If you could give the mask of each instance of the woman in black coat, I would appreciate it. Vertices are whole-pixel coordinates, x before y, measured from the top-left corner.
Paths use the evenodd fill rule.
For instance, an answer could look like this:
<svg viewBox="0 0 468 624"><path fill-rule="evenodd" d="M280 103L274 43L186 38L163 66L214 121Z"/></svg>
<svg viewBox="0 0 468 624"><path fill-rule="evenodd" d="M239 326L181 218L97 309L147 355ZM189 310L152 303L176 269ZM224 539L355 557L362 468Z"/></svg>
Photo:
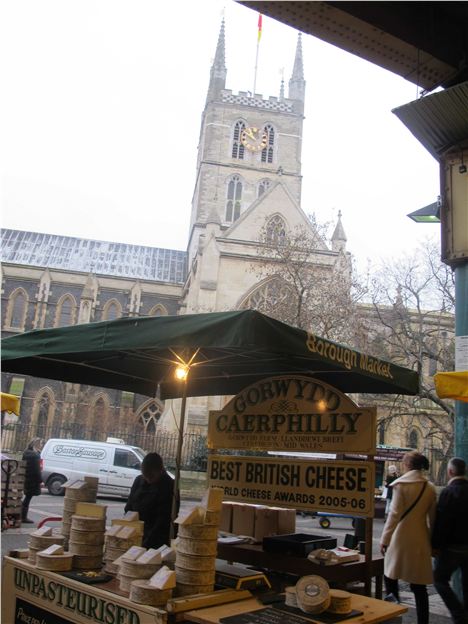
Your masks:
<svg viewBox="0 0 468 624"><path fill-rule="evenodd" d="M28 445L22 456L22 460L26 462L24 490L24 498L22 502L22 523L34 523L34 521L28 518L29 505L33 496L37 496L41 494L41 489L42 477L40 459L40 451L42 448L42 442L41 438L34 438Z"/></svg>
<svg viewBox="0 0 468 624"><path fill-rule="evenodd" d="M128 500L125 507L125 511L135 511L139 513L139 517L144 523L143 546L147 548L158 548L165 544L170 545L170 534L171 516L174 486L174 480L165 470L161 456L157 453L152 452L147 454L143 459L141 467L142 474L136 478L132 486Z"/></svg>

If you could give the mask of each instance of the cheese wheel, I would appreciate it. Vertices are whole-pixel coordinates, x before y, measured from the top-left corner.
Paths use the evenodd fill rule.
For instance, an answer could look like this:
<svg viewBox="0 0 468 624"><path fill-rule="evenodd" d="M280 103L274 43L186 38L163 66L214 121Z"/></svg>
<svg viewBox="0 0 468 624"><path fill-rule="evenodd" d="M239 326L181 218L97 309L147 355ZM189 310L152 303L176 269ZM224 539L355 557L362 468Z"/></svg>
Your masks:
<svg viewBox="0 0 468 624"><path fill-rule="evenodd" d="M156 573L161 567L161 563L146 564L140 563L136 561L130 561L123 559L122 560L119 566L120 575L131 577L135 579L148 579Z"/></svg>
<svg viewBox="0 0 468 624"><path fill-rule="evenodd" d="M106 547L118 550L127 550L134 545L141 546L141 535L135 535L134 537L128 538L122 538L115 536L106 536Z"/></svg>
<svg viewBox="0 0 468 624"><path fill-rule="evenodd" d="M216 511L206 510L204 524L206 525L219 526L221 519L221 513L220 511Z"/></svg>
<svg viewBox="0 0 468 624"><path fill-rule="evenodd" d="M119 573L118 575L119 583L119 589L125 592L130 592L131 582L135 580L134 577L131 577L125 576Z"/></svg>
<svg viewBox="0 0 468 624"><path fill-rule="evenodd" d="M198 586L198 585L178 583L176 587L176 592L178 596L187 596L197 594L203 594L212 592L214 589L214 584L204 585Z"/></svg>
<svg viewBox="0 0 468 624"><path fill-rule="evenodd" d="M102 566L102 555L96 556L84 556L73 554L73 568L78 569L100 569Z"/></svg>
<svg viewBox="0 0 468 624"><path fill-rule="evenodd" d="M207 556L212 555L216 555L217 551L217 540L201 540L179 537L177 544L177 552L181 552L186 554Z"/></svg>
<svg viewBox="0 0 468 624"><path fill-rule="evenodd" d="M119 570L119 566L110 561L107 561L104 568L105 572L106 572L113 575L117 575Z"/></svg>
<svg viewBox="0 0 468 624"><path fill-rule="evenodd" d="M70 540L69 545L69 551L74 554L82 556L100 556L102 559L103 551L103 545L90 545L86 544L76 543Z"/></svg>
<svg viewBox="0 0 468 624"><path fill-rule="evenodd" d="M36 567L40 569L52 571L68 571L72 569L73 559L73 554L67 553L56 555L48 555L38 552L36 555Z"/></svg>
<svg viewBox="0 0 468 624"><path fill-rule="evenodd" d="M351 594L345 591L332 589L330 592L330 604L327 610L330 613L346 615L352 610L351 605Z"/></svg>
<svg viewBox="0 0 468 624"><path fill-rule="evenodd" d="M105 531L105 519L74 515L73 515L72 519L71 524L72 529L84 531Z"/></svg>
<svg viewBox="0 0 468 624"><path fill-rule="evenodd" d="M70 534L70 542L74 542L75 544L98 545L104 545L104 535L103 531L84 531L73 529L71 529Z"/></svg>
<svg viewBox="0 0 468 624"><path fill-rule="evenodd" d="M329 607L330 603L329 586L325 579L319 576L314 575L311 575L300 578L296 585L296 594L298 606L305 612L318 614L323 612Z"/></svg>
<svg viewBox="0 0 468 624"><path fill-rule="evenodd" d="M194 555L188 555L178 551L176 555L176 565L179 567L188 569L193 570L210 571L215 569L216 560L214 556L210 556L206 557Z"/></svg>
<svg viewBox="0 0 468 624"><path fill-rule="evenodd" d="M75 512L77 502L76 500L65 497L64 500L64 507L63 505L64 511L65 511L73 513Z"/></svg>
<svg viewBox="0 0 468 624"><path fill-rule="evenodd" d="M149 585L147 580L135 580L131 582L129 599L133 602L155 607L160 606L164 606L171 597L172 595L172 590L163 590L157 589Z"/></svg>
<svg viewBox="0 0 468 624"><path fill-rule="evenodd" d="M76 489L66 488L66 492L65 497L69 500L84 502L95 502L97 494L97 490L88 488Z"/></svg>
<svg viewBox="0 0 468 624"><path fill-rule="evenodd" d="M215 580L215 570L206 571L198 570L191 570L180 567L179 568L176 563L175 569L176 573L176 581L185 584L202 585L206 585L213 584Z"/></svg>
<svg viewBox="0 0 468 624"><path fill-rule="evenodd" d="M211 526L193 524L193 525L179 525L178 536L183 537L195 539L202 539L217 540L218 536L218 530L217 526Z"/></svg>
<svg viewBox="0 0 468 624"><path fill-rule="evenodd" d="M65 539L63 535L42 536L38 536L30 535L29 547L36 548L42 550L53 544L63 545L64 539Z"/></svg>
<svg viewBox="0 0 468 624"><path fill-rule="evenodd" d="M67 524L71 524L72 518L74 514L74 511L68 511L64 510L62 514L62 522Z"/></svg>

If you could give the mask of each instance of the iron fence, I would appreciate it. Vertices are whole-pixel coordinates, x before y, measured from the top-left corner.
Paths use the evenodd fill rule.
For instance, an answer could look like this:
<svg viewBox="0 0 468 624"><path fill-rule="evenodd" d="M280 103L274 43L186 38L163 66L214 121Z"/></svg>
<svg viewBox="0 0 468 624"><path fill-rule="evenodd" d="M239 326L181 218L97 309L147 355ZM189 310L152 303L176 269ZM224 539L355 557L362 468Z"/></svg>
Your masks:
<svg viewBox="0 0 468 624"><path fill-rule="evenodd" d="M91 429L86 429L82 426L75 423L64 425L42 426L18 423L18 424L4 426L2 430L2 452L20 454L27 446L31 439L39 437L46 441L52 438L85 440L102 442L110 438L122 439L126 444L139 447L148 452L156 451L161 455L166 466L170 469L174 469L177 449L178 433L161 430L151 434L147 434L136 431L110 431L105 433ZM206 471L207 461L207 453L206 436L196 433L184 433L181 469L191 471Z"/></svg>

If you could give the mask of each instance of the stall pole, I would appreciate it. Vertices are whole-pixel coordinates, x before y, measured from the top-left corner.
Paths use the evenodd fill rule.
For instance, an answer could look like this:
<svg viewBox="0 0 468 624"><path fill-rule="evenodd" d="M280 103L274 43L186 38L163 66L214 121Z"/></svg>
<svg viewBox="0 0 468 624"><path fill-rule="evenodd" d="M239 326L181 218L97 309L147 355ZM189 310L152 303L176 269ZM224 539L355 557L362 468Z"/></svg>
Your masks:
<svg viewBox="0 0 468 624"><path fill-rule="evenodd" d="M365 594L370 597L372 596L371 588L372 582L372 573L373 541L373 517L367 517L365 520L365 570L366 568L365 577ZM375 480L375 455L368 455L367 460L373 463L374 479ZM375 482L374 487L375 489Z"/></svg>
<svg viewBox="0 0 468 624"><path fill-rule="evenodd" d="M174 539L175 535L175 524L174 522L178 514L179 490L181 466L182 449L183 443L185 421L187 390L187 378L184 381L179 427L179 433L176 456L176 465L173 495L171 516L170 539Z"/></svg>

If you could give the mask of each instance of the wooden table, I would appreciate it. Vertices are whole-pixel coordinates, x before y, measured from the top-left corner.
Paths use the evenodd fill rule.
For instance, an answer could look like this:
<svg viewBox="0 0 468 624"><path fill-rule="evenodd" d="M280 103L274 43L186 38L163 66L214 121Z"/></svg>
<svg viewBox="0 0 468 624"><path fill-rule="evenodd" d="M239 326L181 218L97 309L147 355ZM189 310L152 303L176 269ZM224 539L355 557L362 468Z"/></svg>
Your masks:
<svg viewBox="0 0 468 624"><path fill-rule="evenodd" d="M359 561L330 566L324 566L313 563L305 557L295 557L265 552L261 545L239 544L222 544L218 543L217 557L228 561L246 564L256 568L268 569L300 576L311 574L318 574L328 581L343 584L359 581L365 581L367 566L364 556L361 556ZM384 558L380 555L373 558L370 563L370 575L375 578L375 597L379 600L382 596L382 585L384 569Z"/></svg>
<svg viewBox="0 0 468 624"><path fill-rule="evenodd" d="M357 616L344 621L344 624L375 624L389 620L400 616L406 612L407 608L398 604L386 602L372 598L353 594L352 597L352 608L363 612L363 615ZM252 598L233 603L191 611L184 613L184 621L200 624L218 624L221 618L233 615L237 615L260 609L266 607L254 598Z"/></svg>

